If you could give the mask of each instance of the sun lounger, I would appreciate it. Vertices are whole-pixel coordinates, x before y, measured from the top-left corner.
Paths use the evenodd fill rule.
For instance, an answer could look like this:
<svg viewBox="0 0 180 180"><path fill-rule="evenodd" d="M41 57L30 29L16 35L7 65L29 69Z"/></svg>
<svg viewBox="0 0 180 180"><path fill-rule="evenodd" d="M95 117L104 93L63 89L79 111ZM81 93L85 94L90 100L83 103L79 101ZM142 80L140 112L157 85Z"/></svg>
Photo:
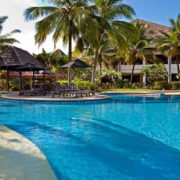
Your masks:
<svg viewBox="0 0 180 180"><path fill-rule="evenodd" d="M45 96L47 93L49 89L48 85L47 84L43 84L41 87L41 88L34 89L30 90L26 90L20 91L20 94L18 95L23 96L37 96L38 95L43 96L41 95Z"/></svg>
<svg viewBox="0 0 180 180"><path fill-rule="evenodd" d="M65 85L65 90L68 91L74 91L78 92L81 97L83 97L83 95L87 96L85 97L92 96L95 94L94 91L86 90L81 90L77 88L74 84L68 85L67 83L63 84Z"/></svg>
<svg viewBox="0 0 180 180"><path fill-rule="evenodd" d="M55 83L55 87L54 92L52 97L54 97L57 92L59 94L59 98L61 94L63 97L69 97L74 98L78 97L78 92L70 90L64 90L62 86L61 87L60 83Z"/></svg>
<svg viewBox="0 0 180 180"><path fill-rule="evenodd" d="M60 86L60 84L56 82L54 85L55 87L53 94L52 98L53 96L54 98L56 91L59 95L60 98L60 95L65 96L65 92L62 86Z"/></svg>

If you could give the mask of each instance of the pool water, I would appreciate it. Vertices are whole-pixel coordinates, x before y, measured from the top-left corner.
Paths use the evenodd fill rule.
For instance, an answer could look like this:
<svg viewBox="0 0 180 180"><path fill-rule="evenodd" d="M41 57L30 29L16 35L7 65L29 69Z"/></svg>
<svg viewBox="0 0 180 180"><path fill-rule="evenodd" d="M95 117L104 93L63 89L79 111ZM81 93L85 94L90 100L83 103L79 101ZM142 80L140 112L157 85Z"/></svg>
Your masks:
<svg viewBox="0 0 180 180"><path fill-rule="evenodd" d="M146 179L155 180L168 179L172 180L176 179L180 179L180 96L166 96L162 95L159 97L145 97L122 95L115 95L111 94L111 99L102 102L80 103L69 103L65 104L57 103L33 102L13 101L0 99L0 123L22 134L38 146L42 152L46 155L47 159L59 180L69 179L72 180L106 180Z"/></svg>

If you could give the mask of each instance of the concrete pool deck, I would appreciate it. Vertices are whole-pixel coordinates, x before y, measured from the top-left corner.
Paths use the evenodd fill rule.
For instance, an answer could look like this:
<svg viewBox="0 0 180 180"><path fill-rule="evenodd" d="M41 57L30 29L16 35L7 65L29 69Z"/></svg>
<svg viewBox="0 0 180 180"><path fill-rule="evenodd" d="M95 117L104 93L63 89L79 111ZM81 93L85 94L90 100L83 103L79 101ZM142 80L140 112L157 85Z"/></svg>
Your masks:
<svg viewBox="0 0 180 180"><path fill-rule="evenodd" d="M54 102L53 101L57 102L57 101L61 102L76 101L87 101L102 100L109 99L110 97L106 95L97 94L94 96L89 97L75 98L64 98L56 96L53 98L52 99L52 95L40 96L20 96L16 93L11 93L13 92L9 93L1 94L0 97L6 99L14 100L29 101L50 101Z"/></svg>
<svg viewBox="0 0 180 180"><path fill-rule="evenodd" d="M27 139L21 135L15 132L4 126L0 126L0 180L56 180L56 177L53 172L44 155L36 146L36 145L31 142Z"/></svg>

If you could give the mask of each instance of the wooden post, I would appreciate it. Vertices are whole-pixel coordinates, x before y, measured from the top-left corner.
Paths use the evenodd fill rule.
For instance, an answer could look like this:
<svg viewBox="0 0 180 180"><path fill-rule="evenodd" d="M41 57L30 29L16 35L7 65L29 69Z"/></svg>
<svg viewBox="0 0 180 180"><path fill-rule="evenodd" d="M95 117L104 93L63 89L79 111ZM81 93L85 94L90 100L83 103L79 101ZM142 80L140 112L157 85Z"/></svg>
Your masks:
<svg viewBox="0 0 180 180"><path fill-rule="evenodd" d="M143 77L143 88L146 88L146 74L144 74ZM143 61L143 67L147 66L146 65L145 61Z"/></svg>
<svg viewBox="0 0 180 180"><path fill-rule="evenodd" d="M46 82L46 77L44 72L43 77L43 84L47 83Z"/></svg>
<svg viewBox="0 0 180 180"><path fill-rule="evenodd" d="M171 68L171 64L172 58L170 57L168 57L168 83L171 83L172 79Z"/></svg>
<svg viewBox="0 0 180 180"><path fill-rule="evenodd" d="M19 91L23 90L22 89L22 73L23 72L19 71Z"/></svg>
<svg viewBox="0 0 180 180"><path fill-rule="evenodd" d="M7 70L7 88L8 92L10 88L9 81L9 70Z"/></svg>

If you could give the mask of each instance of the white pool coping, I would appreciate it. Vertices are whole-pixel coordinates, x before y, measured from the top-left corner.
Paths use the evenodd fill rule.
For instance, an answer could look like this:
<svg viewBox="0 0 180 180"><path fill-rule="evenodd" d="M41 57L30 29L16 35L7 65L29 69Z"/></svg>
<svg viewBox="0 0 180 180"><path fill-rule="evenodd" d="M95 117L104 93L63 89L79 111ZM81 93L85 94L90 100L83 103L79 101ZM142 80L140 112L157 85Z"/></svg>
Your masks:
<svg viewBox="0 0 180 180"><path fill-rule="evenodd" d="M50 166L46 159L45 155L39 150L37 146L23 136L12 130L4 126L0 126L0 180L57 180L57 179Z"/></svg>
<svg viewBox="0 0 180 180"><path fill-rule="evenodd" d="M180 90L152 90L148 91L105 91L101 93L110 94L123 94L138 95L150 95L157 94L172 95L180 95Z"/></svg>

